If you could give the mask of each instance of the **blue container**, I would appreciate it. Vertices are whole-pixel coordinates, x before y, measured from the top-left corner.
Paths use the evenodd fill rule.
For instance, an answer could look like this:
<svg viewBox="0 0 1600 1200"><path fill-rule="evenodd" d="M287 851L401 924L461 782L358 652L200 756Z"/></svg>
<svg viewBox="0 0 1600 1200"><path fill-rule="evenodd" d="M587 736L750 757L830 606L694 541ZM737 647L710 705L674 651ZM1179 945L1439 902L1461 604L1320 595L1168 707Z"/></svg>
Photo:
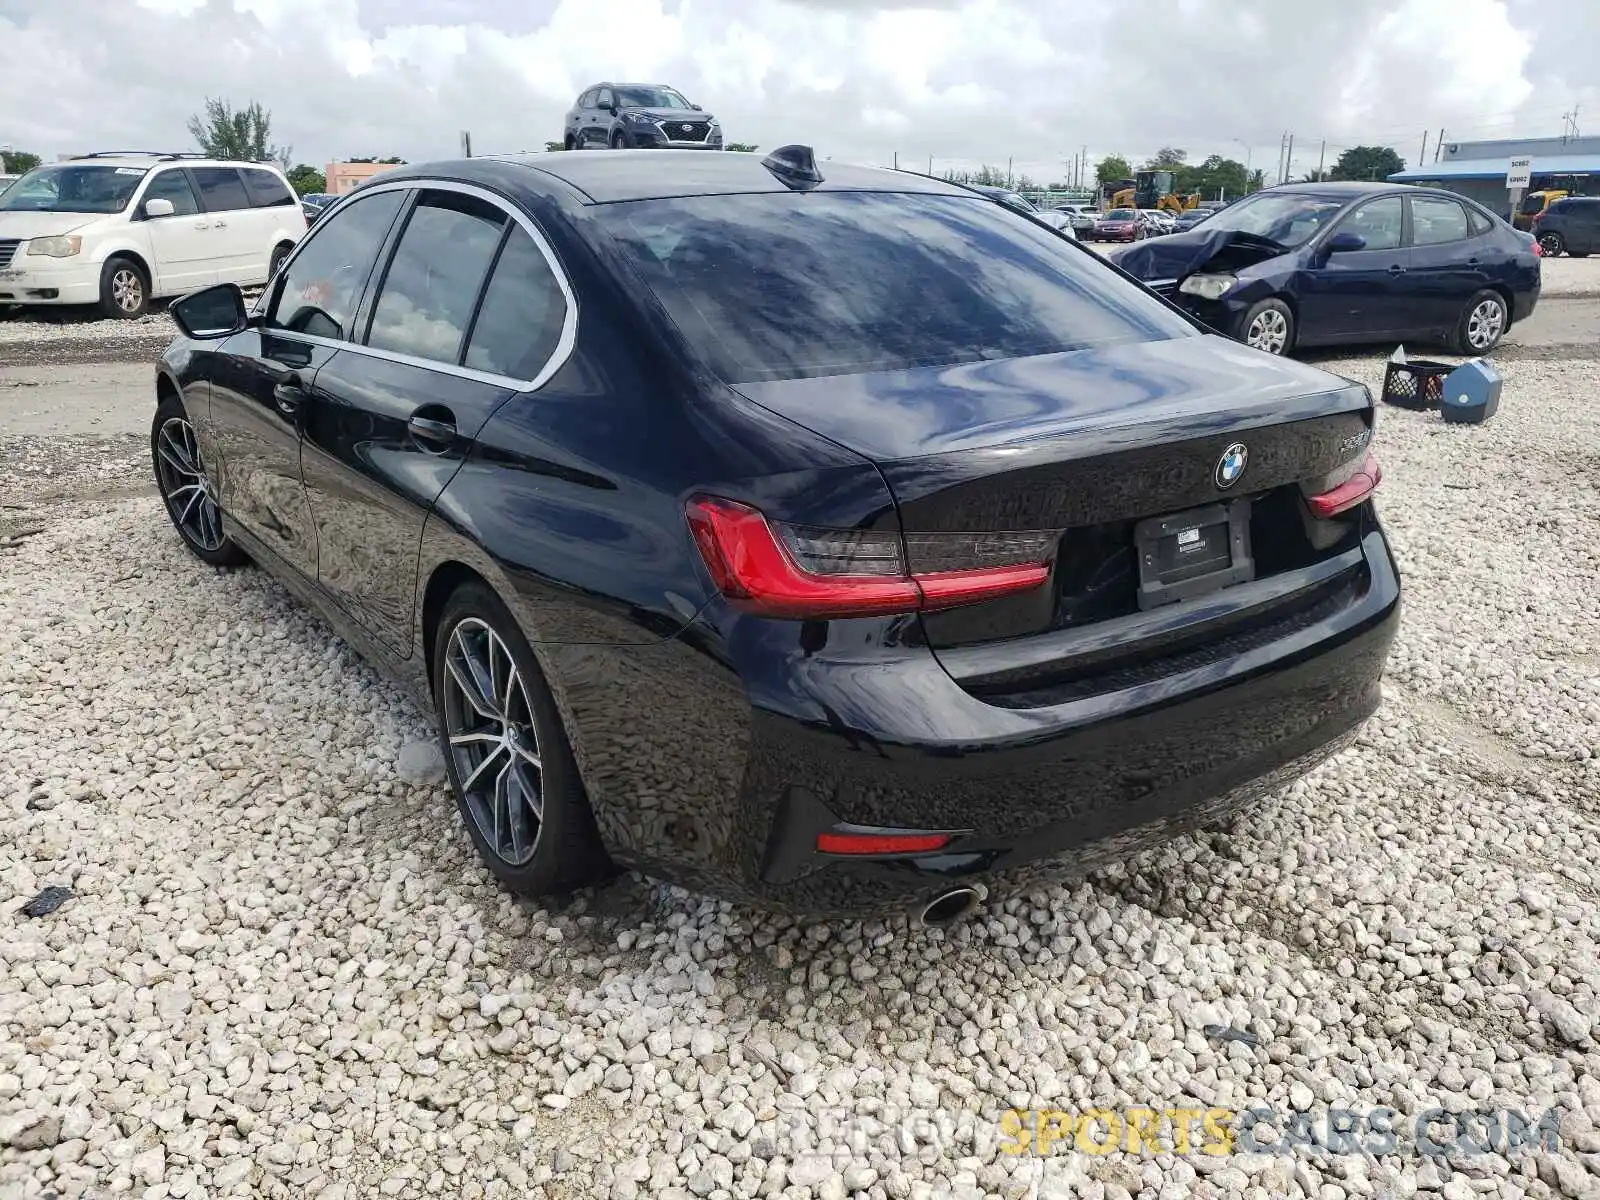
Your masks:
<svg viewBox="0 0 1600 1200"><path fill-rule="evenodd" d="M1478 359L1463 364L1444 378L1441 400L1441 415L1447 423L1484 423L1496 413L1502 389L1502 377L1490 360Z"/></svg>

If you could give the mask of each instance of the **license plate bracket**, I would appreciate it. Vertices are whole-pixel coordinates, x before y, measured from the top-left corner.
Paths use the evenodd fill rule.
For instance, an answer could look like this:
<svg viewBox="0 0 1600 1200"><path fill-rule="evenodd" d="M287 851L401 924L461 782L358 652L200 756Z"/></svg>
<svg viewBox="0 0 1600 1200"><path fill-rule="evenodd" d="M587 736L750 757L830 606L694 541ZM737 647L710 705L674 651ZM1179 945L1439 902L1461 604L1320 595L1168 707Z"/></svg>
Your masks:
<svg viewBox="0 0 1600 1200"><path fill-rule="evenodd" d="M1250 500L1238 499L1141 521L1133 531L1139 570L1138 604L1143 611L1186 600L1255 578L1250 539Z"/></svg>

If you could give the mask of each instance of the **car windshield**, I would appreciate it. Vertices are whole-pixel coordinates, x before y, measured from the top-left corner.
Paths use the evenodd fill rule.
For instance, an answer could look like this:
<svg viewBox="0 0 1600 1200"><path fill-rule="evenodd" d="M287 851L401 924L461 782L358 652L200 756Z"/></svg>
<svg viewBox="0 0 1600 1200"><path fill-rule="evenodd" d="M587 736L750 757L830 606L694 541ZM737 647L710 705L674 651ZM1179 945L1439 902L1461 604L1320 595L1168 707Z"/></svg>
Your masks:
<svg viewBox="0 0 1600 1200"><path fill-rule="evenodd" d="M1114 209L1106 214L1105 219L1109 221L1130 221L1136 219L1136 211L1131 209Z"/></svg>
<svg viewBox="0 0 1600 1200"><path fill-rule="evenodd" d="M626 107L680 109L688 109L692 107L685 98L671 89L658 87L621 87L614 90L619 105Z"/></svg>
<svg viewBox="0 0 1600 1200"><path fill-rule="evenodd" d="M1329 224L1348 202L1348 198L1325 195L1298 193L1257 193L1249 198L1213 214L1207 223L1217 230L1241 232L1264 238L1288 249L1300 246Z"/></svg>
<svg viewBox="0 0 1600 1200"><path fill-rule="evenodd" d="M610 233L697 355L728 383L827 376L1020 358L1104 345L1188 336L1193 330L1155 300L1058 235L979 197L841 191L684 197L597 206L596 221Z"/></svg>
<svg viewBox="0 0 1600 1200"><path fill-rule="evenodd" d="M125 209L149 168L98 164L91 165L74 163L41 166L27 173L0 195L0 211L20 211L101 214L117 213Z"/></svg>

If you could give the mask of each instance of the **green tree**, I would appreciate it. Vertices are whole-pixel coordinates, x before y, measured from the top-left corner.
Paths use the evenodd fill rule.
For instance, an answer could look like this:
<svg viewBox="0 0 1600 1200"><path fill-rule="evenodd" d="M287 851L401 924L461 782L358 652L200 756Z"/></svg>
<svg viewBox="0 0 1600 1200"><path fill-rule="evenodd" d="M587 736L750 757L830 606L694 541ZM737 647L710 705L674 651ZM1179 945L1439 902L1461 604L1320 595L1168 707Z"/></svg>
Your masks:
<svg viewBox="0 0 1600 1200"><path fill-rule="evenodd" d="M206 156L219 159L261 162L276 160L287 153L270 144L270 114L255 100L237 111L225 100L207 97L204 113L191 116L187 128Z"/></svg>
<svg viewBox="0 0 1600 1200"><path fill-rule="evenodd" d="M298 164L286 172L287 178L298 195L326 193L327 187L325 174L317 168L307 164Z"/></svg>
<svg viewBox="0 0 1600 1200"><path fill-rule="evenodd" d="M0 173L21 175L40 165L42 160L39 155L30 152L7 150L2 150L0 154Z"/></svg>
<svg viewBox="0 0 1600 1200"><path fill-rule="evenodd" d="M1391 146L1354 146L1341 153L1330 174L1330 178L1336 180L1382 180L1404 169L1404 160Z"/></svg>
<svg viewBox="0 0 1600 1200"><path fill-rule="evenodd" d="M360 164L404 165L407 161L398 156L384 158L370 157L355 157L344 160L349 163Z"/></svg>
<svg viewBox="0 0 1600 1200"><path fill-rule="evenodd" d="M1095 169L1097 183L1109 183L1133 177L1134 172L1127 159L1119 155L1111 155L1100 160Z"/></svg>
<svg viewBox="0 0 1600 1200"><path fill-rule="evenodd" d="M758 149L758 145L753 143L734 142L727 145L726 150L732 152L736 152L753 153Z"/></svg>
<svg viewBox="0 0 1600 1200"><path fill-rule="evenodd" d="M1155 156L1146 163L1144 169L1166 170L1175 172L1187 164L1186 150L1170 146L1161 148Z"/></svg>
<svg viewBox="0 0 1600 1200"><path fill-rule="evenodd" d="M1249 191L1249 172L1244 164L1218 155L1211 155L1202 164L1183 168L1175 173L1175 190L1182 194L1197 192L1205 199L1215 199L1222 195L1232 199Z"/></svg>
<svg viewBox="0 0 1600 1200"><path fill-rule="evenodd" d="M564 142L554 141L545 141L544 146L545 152L557 152L565 150Z"/></svg>

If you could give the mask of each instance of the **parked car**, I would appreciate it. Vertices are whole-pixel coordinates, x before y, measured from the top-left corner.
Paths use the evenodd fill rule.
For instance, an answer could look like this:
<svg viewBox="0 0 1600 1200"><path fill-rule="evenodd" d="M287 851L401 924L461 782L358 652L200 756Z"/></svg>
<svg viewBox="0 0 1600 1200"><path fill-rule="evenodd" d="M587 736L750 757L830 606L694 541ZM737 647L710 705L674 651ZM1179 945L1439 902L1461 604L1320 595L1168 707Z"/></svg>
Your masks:
<svg viewBox="0 0 1600 1200"><path fill-rule="evenodd" d="M1349 739L1373 709L1398 616L1399 580L1374 508L1373 399L1362 385L1213 336L1079 247L961 187L920 175L818 162L807 147L766 155L705 153L669 172L648 152L484 158L397 168L344 201L309 232L252 311L234 286L213 286L172 306L182 334L160 358L150 441L159 494L184 544L208 565L262 565L435 713L450 781L476 852L507 887L540 894L590 883L623 866L762 906L812 913L908 911L939 924L972 910L975 881L1001 873L1008 887L1096 864L1282 785Z"/></svg>
<svg viewBox="0 0 1600 1200"><path fill-rule="evenodd" d="M1176 217L1172 213L1162 210L1151 210L1145 215L1153 234L1163 235L1176 231Z"/></svg>
<svg viewBox="0 0 1600 1200"><path fill-rule="evenodd" d="M1091 206L1084 204L1057 204L1055 210L1068 216L1075 234L1081 240L1088 240L1099 216Z"/></svg>
<svg viewBox="0 0 1600 1200"><path fill-rule="evenodd" d="M1112 252L1116 264L1175 301L1210 327L1273 354L1285 354L1297 347L1345 343L1445 339L1462 354L1483 355L1494 348L1512 324L1531 315L1540 294L1540 259L1532 235L1516 232L1470 200L1440 190L1370 183L1307 183L1258 191L1216 214L1194 230L1162 239L1159 244Z"/></svg>
<svg viewBox="0 0 1600 1200"><path fill-rule="evenodd" d="M970 188L1011 210L1040 221L1076 241L1076 236L1066 215L1052 211L1042 211L1020 193L993 185L969 184Z"/></svg>
<svg viewBox="0 0 1600 1200"><path fill-rule="evenodd" d="M1065 237L1077 240L1077 235L1071 219L1068 214L1050 210L1044 210L1031 214L1036 219L1061 233Z"/></svg>
<svg viewBox="0 0 1600 1200"><path fill-rule="evenodd" d="M716 117L686 99L681 93L666 85L601 83L580 94L566 117L563 139L564 149L627 148L723 149L723 131Z"/></svg>
<svg viewBox="0 0 1600 1200"><path fill-rule="evenodd" d="M1099 242L1131 242L1145 239L1151 234L1147 217L1140 210L1129 208L1110 209L1095 224L1092 240Z"/></svg>
<svg viewBox="0 0 1600 1200"><path fill-rule="evenodd" d="M177 295L220 281L250 286L263 284L304 233L307 225L293 190L277 167L168 154L117 153L88 155L30 170L0 197L0 303L28 305L97 305L108 318L132 318L145 314L152 298Z"/></svg>
<svg viewBox="0 0 1600 1200"><path fill-rule="evenodd" d="M0 194L2 194L14 183L22 176L15 174L0 174Z"/></svg>
<svg viewBox="0 0 1600 1200"><path fill-rule="evenodd" d="M1587 257L1591 253L1600 251L1600 197L1568 197L1556 201L1533 218L1532 231L1540 247L1542 256L1552 258L1565 253L1577 258Z"/></svg>
<svg viewBox="0 0 1600 1200"><path fill-rule="evenodd" d="M326 193L308 193L300 197L300 203L308 225L313 224L329 208L338 201L338 196Z"/></svg>
<svg viewBox="0 0 1600 1200"><path fill-rule="evenodd" d="M1186 232L1201 224L1217 210L1201 206L1184 212L1176 216L1173 227L1172 232Z"/></svg>

